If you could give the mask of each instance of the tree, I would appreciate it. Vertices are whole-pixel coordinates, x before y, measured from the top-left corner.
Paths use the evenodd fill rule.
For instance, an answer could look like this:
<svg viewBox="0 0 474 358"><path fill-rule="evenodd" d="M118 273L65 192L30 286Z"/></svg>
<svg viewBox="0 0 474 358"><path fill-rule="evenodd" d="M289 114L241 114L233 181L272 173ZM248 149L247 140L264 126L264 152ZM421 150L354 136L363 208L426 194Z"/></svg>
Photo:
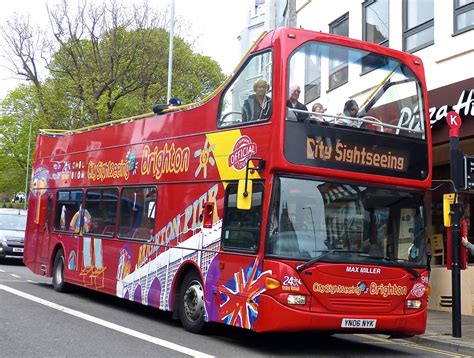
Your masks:
<svg viewBox="0 0 474 358"><path fill-rule="evenodd" d="M9 195L23 190L26 172L29 125L32 124L31 148L33 153L35 141L39 128L72 129L115 119L128 117L149 112L154 103L166 103L168 55L168 11L153 12L146 3L138 7L128 8L114 2L103 5L80 3L73 10L67 0L56 7L47 9L52 35L48 38L47 33L32 25L27 17L14 16L2 28L5 54L9 60L11 72L28 81L28 85L24 85L11 92L3 102L0 117L0 191ZM182 31L188 28L183 21L178 21L174 40L173 95L180 97L185 104L198 101L208 94L224 80L224 76L218 64L208 57L193 52L191 44L179 36ZM47 68L43 72L39 70L45 64Z"/></svg>
<svg viewBox="0 0 474 358"><path fill-rule="evenodd" d="M2 34L6 49L4 53L10 65L9 70L18 77L34 84L39 106L43 112L47 113L47 107L43 97L43 88L40 75L41 60L45 60L50 48L49 42L45 38L44 32L30 24L29 17L25 18L15 14L12 19L6 21L6 25L1 28Z"/></svg>
<svg viewBox="0 0 474 358"><path fill-rule="evenodd" d="M162 26L167 21L163 17L153 16L153 12L146 4L130 12L124 11L118 4L82 7L74 18L70 16L71 11L64 0L62 5L54 10L49 10L50 21L56 41L60 46L49 66L53 79L62 84L69 83L68 96L81 102L85 111L82 121L79 125L94 124L113 119L148 112L154 102L164 102L167 82L168 33ZM207 58L193 53L188 43L178 37L174 41L175 45L174 56L175 60L174 69L175 79L174 93L182 96L184 100L197 98L203 94L196 91L206 90L207 94L222 81L224 77L217 63ZM196 85L197 80L201 81L206 86Z"/></svg>
<svg viewBox="0 0 474 358"><path fill-rule="evenodd" d="M116 2L97 4L79 3L74 10L66 0L59 5L47 10L54 41L45 41L42 33L34 31L28 21L21 22L18 18L8 23L4 33L8 33L9 56L28 69L20 73L32 82L36 90L41 110L45 113L48 123L57 128L75 128L110 120L149 112L154 103L163 103L166 99L168 52L167 11L156 13L145 3L139 7L127 8ZM194 53L189 43L177 36L174 40L173 94L180 96L185 103L197 100L208 94L222 82L224 77L218 64L208 57ZM44 54L49 51L53 54L46 65L50 75L42 82L36 70L38 53ZM36 42L42 46L28 46L28 51L15 50L28 41L32 42L34 38L42 38ZM53 52L53 42L56 48Z"/></svg>
<svg viewBox="0 0 474 358"><path fill-rule="evenodd" d="M10 196L19 191L23 191L24 189L27 164L27 157L28 141L31 140L31 156L33 152L35 139L39 128L43 126L42 115L39 114L40 110L34 110L40 108L39 100L34 86L29 86L23 85L12 91L2 104L2 112L0 118L0 165L3 169L0 172L0 193L4 193ZM31 122L32 128L32 134L30 138L29 134L29 127Z"/></svg>

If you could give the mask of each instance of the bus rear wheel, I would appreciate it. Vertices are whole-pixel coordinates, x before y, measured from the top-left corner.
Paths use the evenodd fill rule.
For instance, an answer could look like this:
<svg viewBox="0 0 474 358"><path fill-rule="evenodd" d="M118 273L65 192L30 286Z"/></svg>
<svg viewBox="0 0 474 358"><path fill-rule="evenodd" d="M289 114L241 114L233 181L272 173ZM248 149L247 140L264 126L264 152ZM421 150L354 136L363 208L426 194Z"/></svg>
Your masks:
<svg viewBox="0 0 474 358"><path fill-rule="evenodd" d="M180 288L179 301L179 316L183 326L188 331L194 333L200 333L203 331L205 324L204 291L200 276L195 270L191 272L187 273L183 280Z"/></svg>
<svg viewBox="0 0 474 358"><path fill-rule="evenodd" d="M54 290L58 292L66 292L68 288L68 284L64 281L64 268L65 264L64 253L61 248L56 254L54 259L52 280L53 284Z"/></svg>

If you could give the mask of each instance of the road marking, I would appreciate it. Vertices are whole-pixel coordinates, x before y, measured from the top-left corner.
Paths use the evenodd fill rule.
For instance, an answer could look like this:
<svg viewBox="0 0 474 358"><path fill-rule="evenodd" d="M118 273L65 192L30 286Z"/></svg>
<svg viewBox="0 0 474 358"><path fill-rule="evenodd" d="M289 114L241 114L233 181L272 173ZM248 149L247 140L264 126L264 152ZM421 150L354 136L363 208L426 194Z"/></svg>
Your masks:
<svg viewBox="0 0 474 358"><path fill-rule="evenodd" d="M21 278L21 276L14 274L10 274L10 276L17 278Z"/></svg>
<svg viewBox="0 0 474 358"><path fill-rule="evenodd" d="M38 303L51 308L76 317L99 325L137 338L187 355L194 357L213 358L214 356L179 345L159 338L155 337L127 328L101 319L57 304L40 298L4 285L0 284L0 289L10 293Z"/></svg>
<svg viewBox="0 0 474 358"><path fill-rule="evenodd" d="M1 272L5 273L6 271L2 269L0 269L0 273Z"/></svg>
<svg viewBox="0 0 474 358"><path fill-rule="evenodd" d="M457 353L447 351L429 347L422 346L412 342L406 341L402 341L398 339L388 339L366 334L356 334L357 336L365 338L374 341L380 342L386 344L396 344L396 345L408 347L425 351L433 353L442 354L451 357L458 357L456 358L469 357L468 356Z"/></svg>

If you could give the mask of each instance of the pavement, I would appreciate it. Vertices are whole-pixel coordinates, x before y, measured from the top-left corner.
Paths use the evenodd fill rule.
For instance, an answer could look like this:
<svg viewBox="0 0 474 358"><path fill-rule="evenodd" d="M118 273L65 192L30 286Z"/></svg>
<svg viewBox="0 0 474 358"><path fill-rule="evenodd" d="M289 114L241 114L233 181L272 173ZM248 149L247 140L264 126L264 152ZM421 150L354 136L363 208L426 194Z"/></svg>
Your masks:
<svg viewBox="0 0 474 358"><path fill-rule="evenodd" d="M450 351L474 357L474 316L461 316L461 338L456 338L452 336L452 312L445 312L429 310L428 314L427 327L425 334L409 338L409 340L423 346L427 346Z"/></svg>

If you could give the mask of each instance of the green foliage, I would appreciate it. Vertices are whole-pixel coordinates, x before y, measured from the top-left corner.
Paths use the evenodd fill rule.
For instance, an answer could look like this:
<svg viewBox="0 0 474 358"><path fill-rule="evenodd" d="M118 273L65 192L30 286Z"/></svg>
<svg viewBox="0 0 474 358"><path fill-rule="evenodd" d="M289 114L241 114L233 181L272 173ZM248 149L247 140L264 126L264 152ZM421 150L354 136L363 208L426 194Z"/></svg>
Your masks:
<svg viewBox="0 0 474 358"><path fill-rule="evenodd" d="M27 168L28 140L31 139L30 164L28 171L30 177L36 137L40 128L71 129L151 112L152 106L157 103L166 103L168 69L169 33L157 21L148 21L146 8L142 9L142 18L137 18L138 12L127 13L119 7L110 9L96 5L86 5L89 12L79 12L77 16L69 16L69 11L66 1L55 10L50 10L51 24L57 46L48 64L48 75L41 81L34 70L39 65L33 60L40 57L30 53L25 58L21 52L10 54L16 57L22 65L17 72L29 80L30 86L23 85L12 91L2 103L0 119L0 193L4 198L24 189ZM174 37L172 93L186 103L196 102L212 92L225 78L219 65L209 57L194 53L190 45L178 36ZM10 47L27 42L34 37L22 38L23 29L28 27L29 23L12 22L9 40ZM92 21L93 26L85 26L84 21ZM29 26L30 34L34 34L34 29ZM32 131L29 137L30 122ZM49 44L53 41L44 41Z"/></svg>
<svg viewBox="0 0 474 358"><path fill-rule="evenodd" d="M24 191L28 152L28 141L31 140L30 157L30 167L34 150L35 140L39 128L45 124L43 117L38 111L38 100L34 88L30 86L23 85L12 91L6 99L2 102L2 112L0 116L0 166L2 169L0 172L0 193L11 197L15 192ZM30 136L30 122L32 131Z"/></svg>

